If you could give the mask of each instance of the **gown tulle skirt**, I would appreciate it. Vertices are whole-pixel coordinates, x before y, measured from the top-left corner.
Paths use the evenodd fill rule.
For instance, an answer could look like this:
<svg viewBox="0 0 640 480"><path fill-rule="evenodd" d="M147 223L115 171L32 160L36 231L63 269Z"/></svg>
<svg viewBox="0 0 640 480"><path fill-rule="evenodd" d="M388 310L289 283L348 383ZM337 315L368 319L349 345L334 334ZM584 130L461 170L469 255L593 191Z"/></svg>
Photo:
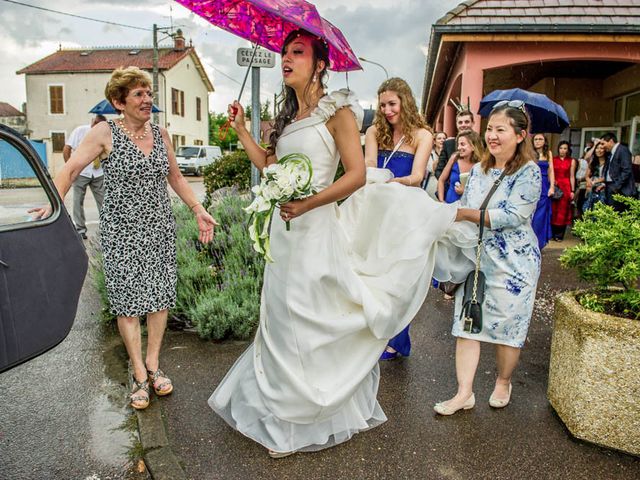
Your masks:
<svg viewBox="0 0 640 480"><path fill-rule="evenodd" d="M344 442L356 433L372 428L387 420L376 398L379 382L378 360L389 339L406 327L421 307L429 289L432 277L461 282L473 267L477 227L467 222L454 223L457 206L434 202L423 190L385 182L391 176L388 170L368 169L366 184L339 207L333 204L317 208L291 221L291 230L287 231L279 216L274 217L271 233L272 263L265 267L259 326L253 343L236 362L209 399L210 406L235 429L273 451L282 452L319 450Z"/></svg>

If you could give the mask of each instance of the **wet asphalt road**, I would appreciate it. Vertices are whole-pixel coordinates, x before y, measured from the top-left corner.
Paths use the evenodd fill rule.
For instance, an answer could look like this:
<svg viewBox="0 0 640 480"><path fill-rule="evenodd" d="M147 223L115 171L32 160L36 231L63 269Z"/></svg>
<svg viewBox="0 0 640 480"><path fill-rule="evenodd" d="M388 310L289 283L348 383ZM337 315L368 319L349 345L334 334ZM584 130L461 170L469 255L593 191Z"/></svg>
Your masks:
<svg viewBox="0 0 640 480"><path fill-rule="evenodd" d="M88 276L83 290L75 323L68 337L59 345L41 356L0 375L0 479L12 480L43 479L83 479L100 480L121 478L144 479L147 475L137 475L128 454L137 443L137 431L131 421L134 417L126 406L126 355L117 333L111 328L102 328L98 319L101 307L92 281Z"/></svg>
<svg viewBox="0 0 640 480"><path fill-rule="evenodd" d="M467 479L640 479L640 459L572 439L549 405L546 396L547 378L552 320L553 297L557 292L575 287L578 283L572 274L558 268L557 260L561 245L553 244L546 249L536 308L528 341L514 379L513 402L504 410L493 410L487 404L494 380L493 347L484 344L475 386L477 408L448 417L435 416L432 404L450 397L455 392L454 341L449 332L453 305L433 289L412 326L413 352L409 358L383 363L379 400L389 420L379 427L357 435L345 444L317 453L298 454L279 460L270 459L262 447L231 429L208 408L207 399L234 361L247 346L246 342L204 343L193 334L173 332L168 334L162 361L176 386L175 394L161 400L173 451L182 463L189 478L196 479Z"/></svg>
<svg viewBox="0 0 640 480"><path fill-rule="evenodd" d="M140 455L135 417L127 406L128 382L126 370L126 352L116 329L101 326L99 320L101 304L91 278L88 274L81 296L75 322L70 334L62 343L43 355L0 375L0 480L55 479L149 479L148 473L137 473L135 464ZM90 241L95 239L98 221L98 211L90 189L85 198L85 211ZM203 196L204 190L201 177L186 177L199 199ZM72 192L64 200L69 213L72 206Z"/></svg>

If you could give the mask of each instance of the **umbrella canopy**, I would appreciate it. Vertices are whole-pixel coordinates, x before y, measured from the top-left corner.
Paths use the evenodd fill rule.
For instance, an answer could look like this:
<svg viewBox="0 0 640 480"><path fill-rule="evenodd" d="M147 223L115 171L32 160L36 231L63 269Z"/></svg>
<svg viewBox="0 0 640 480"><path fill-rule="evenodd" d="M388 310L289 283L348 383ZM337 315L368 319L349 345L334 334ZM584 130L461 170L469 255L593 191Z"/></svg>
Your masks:
<svg viewBox="0 0 640 480"><path fill-rule="evenodd" d="M531 92L517 88L505 90L496 90L490 93L483 98L480 103L479 114L484 117L488 116L496 103L505 100L520 100L525 103L525 107L531 119L530 133L560 133L570 124L569 119L564 109L558 104L553 101L543 94Z"/></svg>
<svg viewBox="0 0 640 480"><path fill-rule="evenodd" d="M97 115L100 114L104 115L109 114L120 114L106 99L101 101L92 108L89 112ZM152 105L152 113L157 113L162 112L156 105Z"/></svg>
<svg viewBox="0 0 640 480"><path fill-rule="evenodd" d="M329 46L330 70L341 72L362 69L357 57L338 28L320 16L314 5L302 0L175 0L180 4L217 26L274 52L280 52L286 37L291 31L301 28L324 39Z"/></svg>

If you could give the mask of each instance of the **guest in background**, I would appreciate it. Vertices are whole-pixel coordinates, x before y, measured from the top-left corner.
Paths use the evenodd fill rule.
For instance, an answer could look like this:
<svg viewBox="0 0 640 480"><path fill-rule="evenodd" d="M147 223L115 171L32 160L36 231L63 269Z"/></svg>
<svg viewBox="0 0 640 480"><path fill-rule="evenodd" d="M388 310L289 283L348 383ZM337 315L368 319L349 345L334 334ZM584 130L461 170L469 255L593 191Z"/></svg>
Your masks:
<svg viewBox="0 0 640 480"><path fill-rule="evenodd" d="M438 200L448 203L452 203L460 199L464 191L464 186L466 182L466 178L474 164L478 163L482 157L484 150L480 136L475 132L471 130L459 132L456 138L457 151L450 159L438 180ZM448 188L444 187L448 184Z"/></svg>
<svg viewBox="0 0 640 480"><path fill-rule="evenodd" d="M565 141L561 141L558 145L558 156L553 158L553 165L556 188L560 188L563 193L561 198L552 202L552 217L551 222L553 235L553 239L559 242L563 240L567 226L572 224L572 202L574 198L576 175L575 177L576 165L576 161L571 156L571 150L569 142Z"/></svg>
<svg viewBox="0 0 640 480"><path fill-rule="evenodd" d="M619 143L615 134L610 131L601 138L604 147L610 156L605 168L604 174L606 189L606 202L610 205L617 211L623 211L628 207L624 204L619 202L613 198L613 195L618 194L631 197L635 197L637 192L632 171L632 160L631 153L628 147Z"/></svg>
<svg viewBox="0 0 640 480"><path fill-rule="evenodd" d="M533 136L533 145L536 152L536 160L541 172L541 193L532 222L532 226L537 237L540 250L542 250L553 236L551 226L551 198L554 193L554 186L555 182L553 166L553 156L550 150L547 138L543 134L539 133Z"/></svg>
<svg viewBox="0 0 640 480"><path fill-rule="evenodd" d="M438 163L440 155L442 151L444 143L447 137L445 132L437 132L434 137L434 143L431 154L428 161L426 174L423 183L423 187L432 199L437 200L437 189L438 181L435 175L434 171Z"/></svg>
<svg viewBox="0 0 640 480"><path fill-rule="evenodd" d="M87 239L87 231L84 207L84 201L88 186L91 190L99 211L101 212L104 195L103 171L100 157L97 157L88 165L83 169L74 181L72 185L73 195L73 208L72 213L73 219L76 229L83 239ZM101 122L106 121L106 117L97 114L89 125L82 125L77 127L72 132L63 148L62 152L65 163L70 159L71 155L78 147L91 128Z"/></svg>
<svg viewBox="0 0 640 480"><path fill-rule="evenodd" d="M440 176L451 157L457 150L457 143L454 136L445 140L438 162L434 172L437 180ZM474 116L472 112L466 109L461 109L456 115L456 134L462 131L469 130L473 130L474 126Z"/></svg>
<svg viewBox="0 0 640 480"><path fill-rule="evenodd" d="M596 203L605 201L606 197L604 172L607 161L607 154L603 144L600 140L596 140L592 147L586 152L585 157L589 162L586 175L586 199L583 208L583 212L592 209Z"/></svg>
<svg viewBox="0 0 640 480"><path fill-rule="evenodd" d="M368 167L387 168L395 175L391 181L410 187L421 185L433 145L433 136L430 128L424 121L416 106L415 99L408 84L400 78L390 78L381 84L378 90L378 98L379 104L373 125L367 129L365 141L365 162ZM395 359L398 355L406 356L410 355L411 345L409 333L410 324L391 340L380 360Z"/></svg>
<svg viewBox="0 0 640 480"><path fill-rule="evenodd" d="M574 204L574 219L580 219L582 214L584 204L586 197L586 175L588 167L588 161L585 157L587 152L593 147L593 142L588 142L583 152L583 155L577 160L576 167L576 190Z"/></svg>

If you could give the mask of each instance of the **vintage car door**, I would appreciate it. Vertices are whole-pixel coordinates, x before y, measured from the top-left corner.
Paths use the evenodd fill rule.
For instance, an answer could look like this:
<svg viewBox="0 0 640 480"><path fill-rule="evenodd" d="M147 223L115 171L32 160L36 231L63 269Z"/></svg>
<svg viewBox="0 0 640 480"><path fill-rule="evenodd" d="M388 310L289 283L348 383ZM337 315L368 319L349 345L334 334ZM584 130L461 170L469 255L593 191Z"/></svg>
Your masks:
<svg viewBox="0 0 640 480"><path fill-rule="evenodd" d="M70 331L76 312L80 293L87 270L88 258L82 241L76 231L37 153L26 139L10 128L0 125L0 372L6 370L43 353L61 342ZM52 214L45 219L33 220L28 209L51 204Z"/></svg>

